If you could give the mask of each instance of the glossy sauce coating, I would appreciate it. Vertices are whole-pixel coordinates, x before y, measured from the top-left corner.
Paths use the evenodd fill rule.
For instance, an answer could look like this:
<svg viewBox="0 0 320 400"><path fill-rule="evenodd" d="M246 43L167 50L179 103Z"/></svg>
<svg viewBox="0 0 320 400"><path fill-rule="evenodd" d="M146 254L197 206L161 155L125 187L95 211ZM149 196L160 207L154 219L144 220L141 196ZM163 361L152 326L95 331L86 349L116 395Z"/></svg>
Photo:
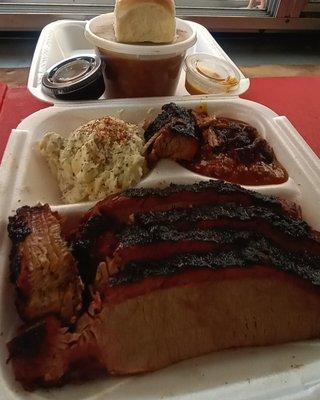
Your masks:
<svg viewBox="0 0 320 400"><path fill-rule="evenodd" d="M265 140L260 137L256 129L243 122L221 117L215 119L208 128L202 131L202 141L200 149L197 155L193 161L186 164L186 167L199 174L225 180L234 183L257 186L260 185L281 184L288 180L288 174L276 158L272 148L268 144Z"/></svg>

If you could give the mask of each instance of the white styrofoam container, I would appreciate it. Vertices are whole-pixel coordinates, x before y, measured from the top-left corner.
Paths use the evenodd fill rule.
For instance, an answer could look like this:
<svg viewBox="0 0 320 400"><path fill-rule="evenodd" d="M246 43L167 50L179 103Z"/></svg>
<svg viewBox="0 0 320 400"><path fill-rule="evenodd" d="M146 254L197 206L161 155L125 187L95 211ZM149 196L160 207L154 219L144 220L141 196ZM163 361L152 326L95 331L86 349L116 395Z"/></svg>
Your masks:
<svg viewBox="0 0 320 400"><path fill-rule="evenodd" d="M95 52L94 47L85 39L84 32L86 22L82 21L62 20L47 25L42 31L38 41L31 65L28 82L28 89L35 97L46 102L58 104L67 102L61 100L55 99L45 94L42 89L41 81L44 74L51 66L67 58L84 54L91 54ZM207 29L201 25L193 22L187 22L195 29L197 36L197 42L192 48L188 50L187 54L200 53L208 53L231 63L239 72L241 79L237 88L230 91L230 95L239 95L245 92L249 88L250 82L242 73L217 43ZM190 96L185 87L185 71L182 70L180 79L175 96Z"/></svg>
<svg viewBox="0 0 320 400"><path fill-rule="evenodd" d="M1 204L0 211L1 234L0 239L0 260L2 267L0 271L0 322L1 326L0 347L0 399L61 400L67 399L88 400L108 399L117 400L131 399L136 400L177 399L182 400L217 399L221 400L320 399L320 340L270 347L229 350L182 362L159 371L139 376L102 379L80 385L68 385L60 389L38 390L33 393L27 393L13 380L11 366L6 364L7 351L4 344L13 337L18 321L14 306L14 292L8 280L8 259L10 244L5 231L8 215L21 205L48 202L57 212L74 214L89 208L89 204L62 205L59 199L57 184L51 175L47 165L37 152L37 143L46 132L53 131L66 135L81 124L92 119L108 115L118 116L126 121L138 122L159 112L162 105L172 100L186 107L195 108L201 104L207 106L209 113L243 120L257 128L273 147L279 160L289 172L292 181L284 185L257 187L257 190L297 200L302 207L304 218L315 228L320 229L320 162L285 117L280 117L262 105L237 98L222 98L211 100L201 96L191 98L170 98L99 102L74 106L55 106L40 111L28 117L12 133L5 153L0 171ZM141 182L141 186L156 186L171 182L191 183L205 178L192 173L172 162L164 160Z"/></svg>

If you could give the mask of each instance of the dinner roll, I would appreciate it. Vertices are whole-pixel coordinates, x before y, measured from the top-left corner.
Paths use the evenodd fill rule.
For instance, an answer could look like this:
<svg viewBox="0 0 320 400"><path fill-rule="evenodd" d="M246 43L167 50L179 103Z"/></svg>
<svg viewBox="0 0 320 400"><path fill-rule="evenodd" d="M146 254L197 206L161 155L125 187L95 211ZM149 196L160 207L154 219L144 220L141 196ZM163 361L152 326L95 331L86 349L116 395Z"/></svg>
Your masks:
<svg viewBox="0 0 320 400"><path fill-rule="evenodd" d="M115 7L115 33L117 41L127 43L151 42L156 43L169 43L173 41L176 33L175 12L175 5L174 0L117 0Z"/></svg>

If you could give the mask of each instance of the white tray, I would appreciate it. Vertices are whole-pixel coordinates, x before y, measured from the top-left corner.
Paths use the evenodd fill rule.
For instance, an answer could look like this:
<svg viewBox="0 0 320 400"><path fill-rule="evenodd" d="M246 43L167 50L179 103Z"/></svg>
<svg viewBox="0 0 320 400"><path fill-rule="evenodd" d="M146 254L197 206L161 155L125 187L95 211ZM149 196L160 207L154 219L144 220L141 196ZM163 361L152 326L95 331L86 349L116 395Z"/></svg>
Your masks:
<svg viewBox="0 0 320 400"><path fill-rule="evenodd" d="M28 82L28 89L35 97L46 102L53 103L67 103L64 101L55 99L45 94L42 90L41 81L44 74L51 66L66 58L82 54L89 54L94 53L94 49L90 43L85 39L84 30L86 22L82 21L62 20L47 25L43 30L38 41L32 62ZM241 78L239 86L234 90L230 91L230 95L239 95L245 92L249 88L250 82L242 73L213 38L207 29L201 25L193 22L188 22L193 26L197 33L197 43L187 52L190 54L197 52L207 53L228 61L239 71ZM181 75L176 94L178 96L190 96L185 88L185 73L183 69Z"/></svg>
<svg viewBox="0 0 320 400"><path fill-rule="evenodd" d="M222 98L208 101L205 97L176 99L146 99L139 101L114 101L83 104L73 107L60 105L42 110L27 118L12 133L5 153L0 171L1 202L0 211L1 234L0 239L0 294L1 298L0 309L1 332L0 341L0 399L65 400L131 399L136 400L176 399L183 400L217 399L221 400L320 399L320 341L303 342L273 347L240 349L220 352L179 363L157 372L135 377L117 378L108 378L80 385L68 385L62 388L28 394L13 379L11 365L6 364L7 352L5 343L13 337L18 320L14 304L14 292L8 281L8 257L10 244L5 230L8 216L18 207L27 204L32 205L40 201L48 202L56 210L62 213L76 213L88 208L89 204L62 205L59 201L56 182L52 177L46 164L36 151L38 140L47 132L53 130L64 135L88 120L106 115L114 115L131 122L137 122L158 112L163 104L172 100L186 107L194 107L207 102L208 111L216 114L243 120L255 126L274 148L276 155L288 171L292 180L289 185L266 186L256 188L258 190L297 200L302 206L304 218L315 228L320 229L320 162L285 117L280 117L266 107L246 100ZM174 182L196 182L200 177L170 162L164 160L140 185L145 186Z"/></svg>

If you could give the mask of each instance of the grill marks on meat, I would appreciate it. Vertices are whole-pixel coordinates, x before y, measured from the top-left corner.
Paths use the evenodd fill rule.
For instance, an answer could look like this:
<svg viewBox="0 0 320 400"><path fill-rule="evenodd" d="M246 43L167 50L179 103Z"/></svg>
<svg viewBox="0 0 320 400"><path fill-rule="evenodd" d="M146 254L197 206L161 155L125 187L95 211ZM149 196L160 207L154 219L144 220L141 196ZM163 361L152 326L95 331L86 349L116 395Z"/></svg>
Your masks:
<svg viewBox="0 0 320 400"><path fill-rule="evenodd" d="M220 243L233 243L237 240L246 240L250 237L250 232L226 230L218 230L214 229L202 230L197 230L179 231L167 226L156 225L151 228L146 229L138 226L134 226L127 229L122 232L119 238L123 246L144 245L159 241L167 242L168 241L172 242L189 241L199 241Z"/></svg>
<svg viewBox="0 0 320 400"><path fill-rule="evenodd" d="M148 163L152 167L159 159L169 158L176 161L192 161L199 149L199 130L192 112L172 103L167 105L163 106L161 114L149 125L144 134L146 142L146 155Z"/></svg>
<svg viewBox="0 0 320 400"><path fill-rule="evenodd" d="M35 207L23 207L19 209L14 217L9 218L8 232L13 244L11 255L11 277L17 289L17 299L16 303L19 314L24 321L30 322L49 314L55 314L65 322L74 322L81 308L81 302L82 284L78 274L76 262L71 253L66 242L62 237L60 223L56 214L52 213L48 205Z"/></svg>
<svg viewBox="0 0 320 400"><path fill-rule="evenodd" d="M301 241L293 240L278 232L270 230L268 226L264 226L260 222L252 224L243 224L243 227L236 226L236 229L230 229L221 228L221 224L218 228L199 229L195 230L181 231L165 226L155 226L154 229L136 227L127 230L121 235L120 242L108 264L110 271L116 271L123 268L128 263L135 261L150 259L163 259L177 253L190 252L200 252L218 250L226 250L231 245L246 246L248 240L264 238L286 251L299 253L303 254L307 251L316 256L320 256L320 243L305 240ZM239 225L236 221L233 225ZM251 230L240 230L247 228Z"/></svg>
<svg viewBox="0 0 320 400"><path fill-rule="evenodd" d="M299 256L303 260L306 252L316 260L312 265L319 263L320 249L319 235L311 230L305 222L298 218L299 212L295 205L280 201L276 198L265 196L243 189L238 186L217 181L210 181L192 185L172 185L165 190L149 189L131 189L119 196L107 199L96 206L88 215L107 215L111 212L114 219L119 218L122 228L115 232L118 241L111 256L109 246L100 241L102 259L104 246L108 251L105 255L107 274L117 280L117 274L121 275L119 284L137 279L135 274L143 280L146 276L138 274L140 268L149 276L158 269L147 268L148 263L158 262L162 265L163 260L183 253L194 254L202 254L216 252L223 254L237 254L238 249L247 248L247 243L256 241L261 246L255 248L257 258L250 261L251 264L263 263L280 268L277 264L272 264L274 258L260 258L261 252L276 249L280 250L290 258L292 254L297 254L297 260L292 265L290 272L299 274ZM241 253L237 259L246 263L246 259ZM167 273L168 269L160 270L154 274ZM125 228L124 221L125 218L130 227ZM124 219L123 212L128 213ZM188 268L185 264L182 269Z"/></svg>

